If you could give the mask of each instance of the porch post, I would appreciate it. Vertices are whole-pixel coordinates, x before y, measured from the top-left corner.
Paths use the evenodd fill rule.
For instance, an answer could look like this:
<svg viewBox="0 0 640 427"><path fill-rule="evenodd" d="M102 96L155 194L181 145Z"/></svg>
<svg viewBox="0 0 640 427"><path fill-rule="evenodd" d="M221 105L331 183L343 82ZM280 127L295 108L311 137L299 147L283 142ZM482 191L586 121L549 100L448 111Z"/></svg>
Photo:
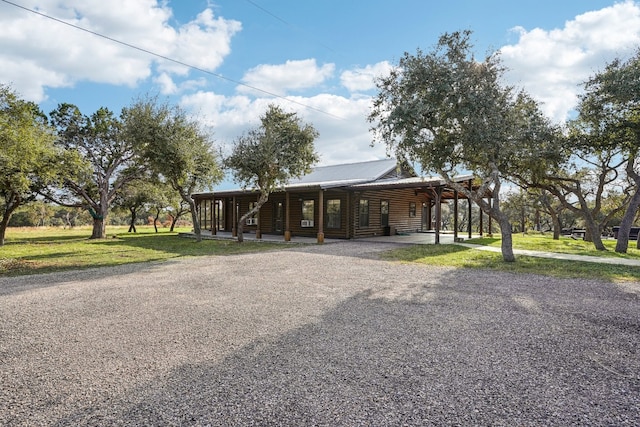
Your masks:
<svg viewBox="0 0 640 427"><path fill-rule="evenodd" d="M260 214L260 210L258 210L258 212L256 214L257 223L256 228L256 235L255 233L256 239L261 239L261 225Z"/></svg>
<svg viewBox="0 0 640 427"><path fill-rule="evenodd" d="M435 244L440 244L440 238L441 216L441 204L442 186L438 186L436 189L436 216L435 239Z"/></svg>
<svg viewBox="0 0 640 427"><path fill-rule="evenodd" d="M238 221L237 214L236 197L234 196L232 199L232 237L237 237L237 219Z"/></svg>
<svg viewBox="0 0 640 427"><path fill-rule="evenodd" d="M467 196L468 208L468 236L470 240L472 237L472 208L471 199L469 195ZM469 189L469 193L467 194L471 194L472 186L472 182L471 178L468 182Z"/></svg>
<svg viewBox="0 0 640 427"><path fill-rule="evenodd" d="M212 221L211 230L212 236L218 234L216 233L217 225L217 221L216 214L217 206L214 194L212 201L211 210L212 208Z"/></svg>
<svg viewBox="0 0 640 427"><path fill-rule="evenodd" d="M284 240L287 241L287 242L291 240L290 223L290 195L289 191L285 191L285 223Z"/></svg>
<svg viewBox="0 0 640 427"><path fill-rule="evenodd" d="M457 242L458 238L458 201L459 203L458 195L458 191L454 189L454 242Z"/></svg>
<svg viewBox="0 0 640 427"><path fill-rule="evenodd" d="M491 215L489 215L488 220L488 234L490 238L492 235L492 219ZM492 198L488 198L488 202L491 209L492 207Z"/></svg>
<svg viewBox="0 0 640 427"><path fill-rule="evenodd" d="M319 198L318 196L319 201L318 226L317 243L321 244L324 243L324 234L323 230L324 216L324 190L320 189L319 192Z"/></svg>

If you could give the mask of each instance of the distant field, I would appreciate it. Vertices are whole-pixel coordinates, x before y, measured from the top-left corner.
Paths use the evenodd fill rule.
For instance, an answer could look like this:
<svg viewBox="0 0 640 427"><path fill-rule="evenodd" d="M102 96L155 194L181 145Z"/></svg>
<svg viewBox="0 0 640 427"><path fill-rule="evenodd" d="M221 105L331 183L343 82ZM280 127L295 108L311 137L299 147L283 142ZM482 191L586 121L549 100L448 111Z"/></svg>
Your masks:
<svg viewBox="0 0 640 427"><path fill-rule="evenodd" d="M128 226L109 226L107 230L108 239L90 240L91 227L80 227L69 229L52 227L8 228L5 245L0 248L0 276L5 276L42 273L74 269L110 266L139 262L160 261L183 256L225 255L255 251L268 250L282 246L278 243L256 242L245 241L242 245L232 241L204 240L198 244L192 239L179 237L177 232L185 232L191 229L177 229L172 233L162 227L156 234L152 226L138 226L138 233L127 233Z"/></svg>

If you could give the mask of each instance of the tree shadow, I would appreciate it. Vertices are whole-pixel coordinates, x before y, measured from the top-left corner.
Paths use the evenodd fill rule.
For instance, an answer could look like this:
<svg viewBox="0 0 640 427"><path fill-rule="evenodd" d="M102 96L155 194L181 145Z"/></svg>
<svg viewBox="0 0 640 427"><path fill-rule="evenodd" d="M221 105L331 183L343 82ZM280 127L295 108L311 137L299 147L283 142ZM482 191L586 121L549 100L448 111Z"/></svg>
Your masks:
<svg viewBox="0 0 640 427"><path fill-rule="evenodd" d="M390 288L373 288L347 299L314 321L280 335L255 339L226 358L203 363L185 363L153 381L138 386L120 398L108 398L58 420L57 425L450 425L569 425L580 419L617 420L622 423L640 420L637 396L640 386L637 370L640 364L634 355L640 343L640 327L623 329L617 324L601 324L593 319L607 316L599 302L579 302L586 308L597 308L586 318L571 315L581 307L568 308L567 289L574 291L585 285L574 281L523 282L507 274L489 276L452 270L442 273L439 281L413 286L409 294ZM624 309L633 316L637 311L627 299ZM601 290L587 287L586 294L602 294ZM491 279L509 280L510 284L486 282Z"/></svg>

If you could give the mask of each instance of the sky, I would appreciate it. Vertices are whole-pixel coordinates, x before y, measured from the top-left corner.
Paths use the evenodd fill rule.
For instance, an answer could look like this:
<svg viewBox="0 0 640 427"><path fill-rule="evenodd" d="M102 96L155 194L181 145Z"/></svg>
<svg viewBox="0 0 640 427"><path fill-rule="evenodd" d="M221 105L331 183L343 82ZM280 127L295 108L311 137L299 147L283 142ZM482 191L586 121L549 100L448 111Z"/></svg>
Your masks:
<svg viewBox="0 0 640 427"><path fill-rule="evenodd" d="M387 155L385 144L371 145L372 137L367 120L376 91L375 78L387 74L405 52L430 51L443 33L471 29L476 57L499 51L506 70L504 82L525 90L542 103L542 109L552 121L561 123L571 116L584 81L615 58L629 58L640 46L640 0L548 0L526 1L500 0L365 0L190 0L172 1L142 0L0 0L0 83L10 85L23 98L38 103L47 114L61 103L75 103L86 116L104 106L117 113L140 97L156 95L182 107L213 132L214 145L227 153L236 138L257 125L269 104L277 104L314 126L320 134L315 143L322 165L381 159ZM217 188L236 187L228 179Z"/></svg>

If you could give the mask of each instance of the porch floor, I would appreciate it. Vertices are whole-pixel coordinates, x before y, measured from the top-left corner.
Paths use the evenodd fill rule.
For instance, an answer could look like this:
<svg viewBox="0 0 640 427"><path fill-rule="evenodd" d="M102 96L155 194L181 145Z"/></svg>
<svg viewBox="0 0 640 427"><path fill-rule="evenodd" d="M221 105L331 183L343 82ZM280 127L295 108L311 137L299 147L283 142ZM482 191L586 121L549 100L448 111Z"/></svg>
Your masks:
<svg viewBox="0 0 640 427"><path fill-rule="evenodd" d="M390 243L413 244L435 244L435 232L416 232L414 233L406 233L389 236L376 236L359 238L352 240L362 241ZM235 240L231 232L219 231L214 235L208 230L202 230L202 237L208 239ZM303 243L312 244L317 243L317 237L297 236L293 235L291 239L290 243ZM284 243L284 235L272 234L263 234L260 240L271 242L280 242ZM453 233L447 232L440 232L440 243L454 243L454 237ZM253 241L257 240L254 233L244 233L244 241ZM346 241L345 239L337 239L325 238L325 244L337 242ZM458 237L468 241L468 232L458 233ZM472 235L472 237L481 237L478 235Z"/></svg>

